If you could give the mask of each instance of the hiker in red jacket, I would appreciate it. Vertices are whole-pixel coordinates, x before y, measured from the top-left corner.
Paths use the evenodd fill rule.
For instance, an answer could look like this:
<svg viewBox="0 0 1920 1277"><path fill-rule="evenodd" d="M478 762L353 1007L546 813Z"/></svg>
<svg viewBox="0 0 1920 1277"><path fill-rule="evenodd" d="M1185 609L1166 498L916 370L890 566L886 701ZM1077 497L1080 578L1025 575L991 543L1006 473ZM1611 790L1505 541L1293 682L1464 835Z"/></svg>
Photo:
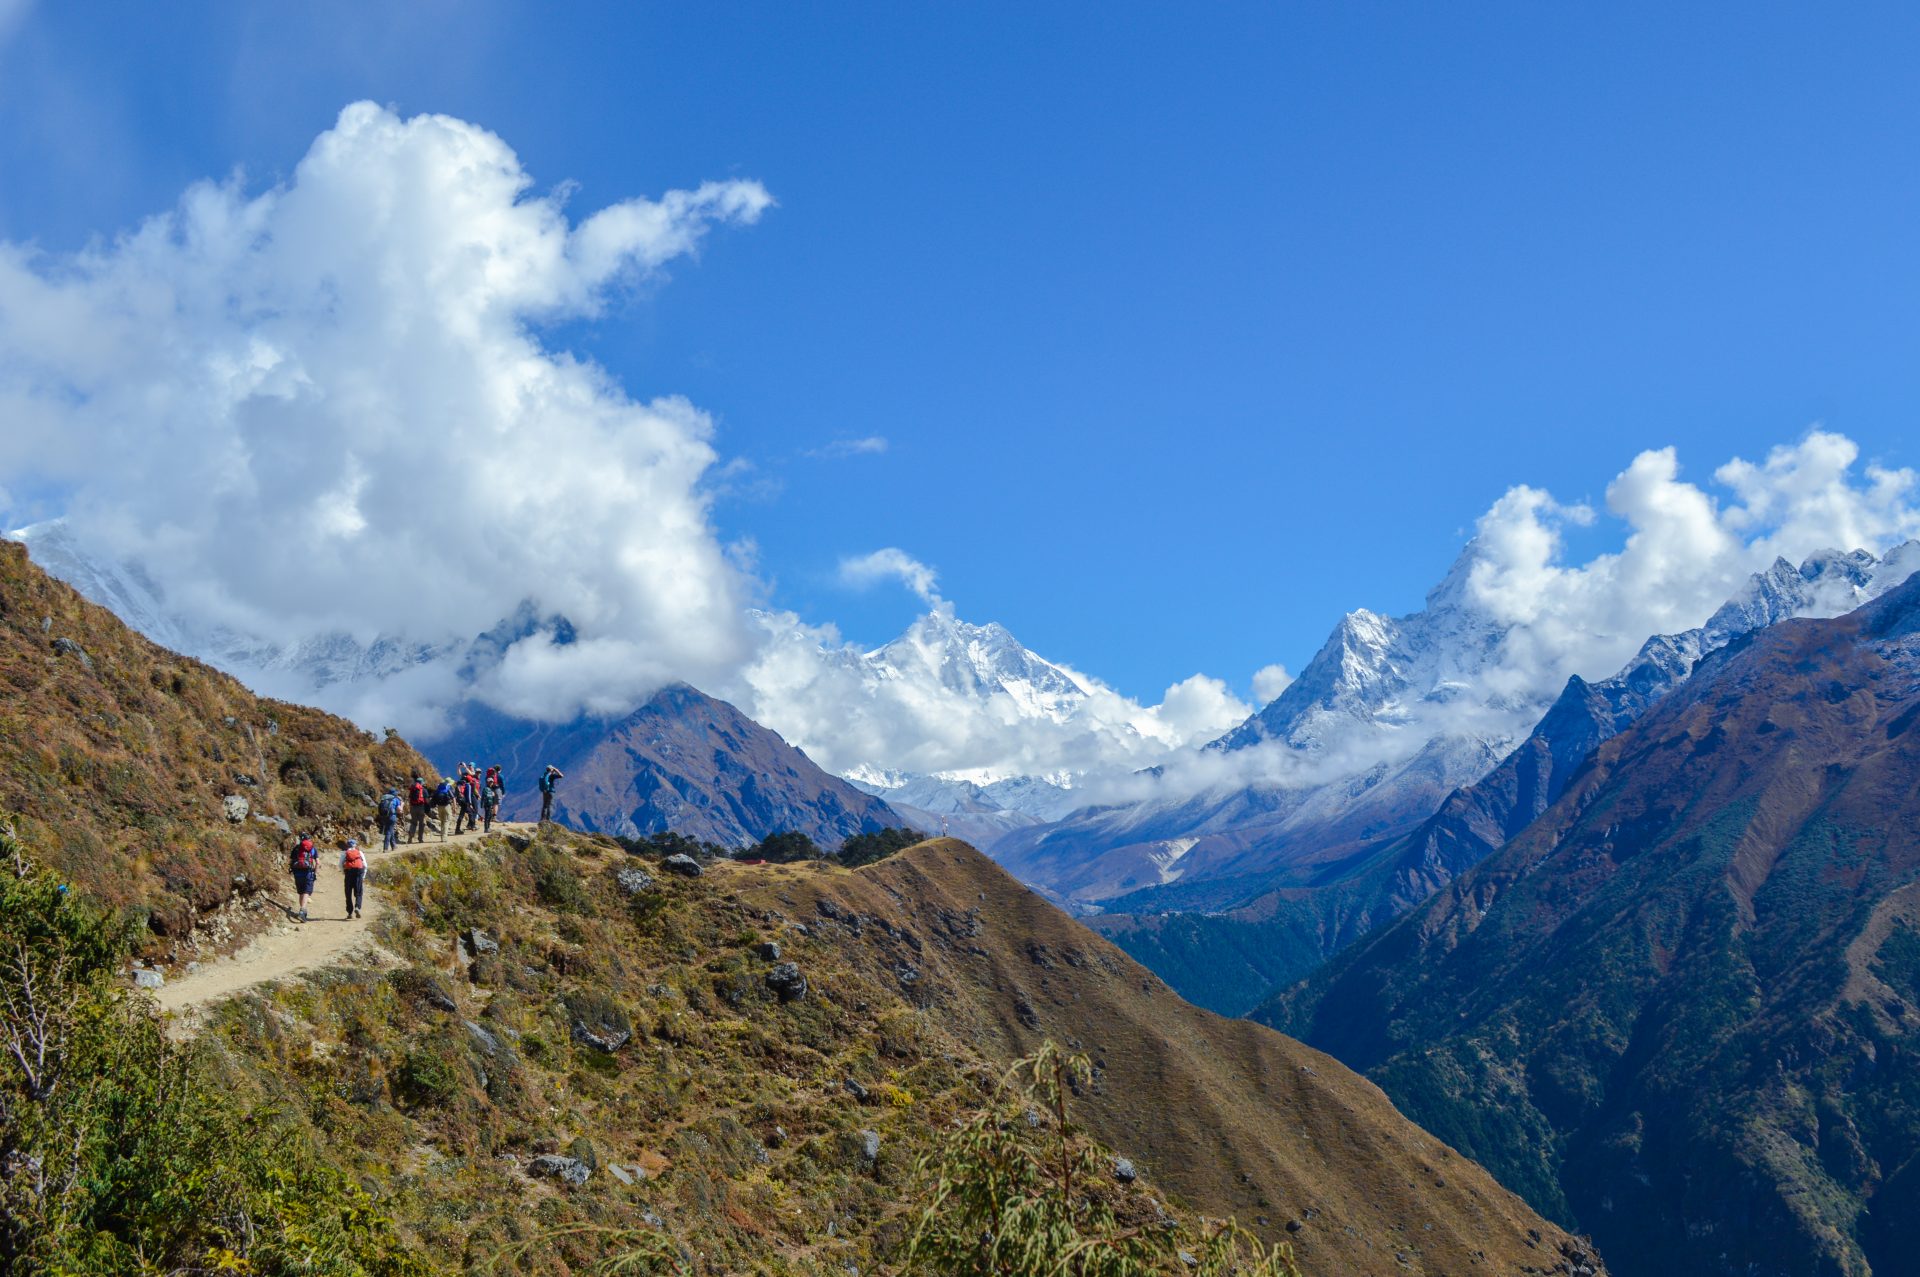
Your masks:
<svg viewBox="0 0 1920 1277"><path fill-rule="evenodd" d="M361 916L364 904L364 888L367 866L366 857L355 839L349 838L341 857L341 864L345 887L345 900L348 919Z"/></svg>
<svg viewBox="0 0 1920 1277"><path fill-rule="evenodd" d="M422 776L416 775L408 791L408 805L409 817L407 839L409 843L424 842L426 833L426 823L431 796Z"/></svg>

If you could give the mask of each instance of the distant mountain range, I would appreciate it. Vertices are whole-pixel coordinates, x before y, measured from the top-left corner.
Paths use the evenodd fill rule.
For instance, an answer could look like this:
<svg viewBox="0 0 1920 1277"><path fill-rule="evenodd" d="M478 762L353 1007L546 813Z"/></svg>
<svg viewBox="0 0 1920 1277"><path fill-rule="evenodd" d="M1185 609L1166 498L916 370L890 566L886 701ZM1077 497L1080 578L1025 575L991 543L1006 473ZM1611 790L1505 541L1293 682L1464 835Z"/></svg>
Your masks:
<svg viewBox="0 0 1920 1277"><path fill-rule="evenodd" d="M1754 577L1701 627L1676 635L1653 637L1615 677L1591 684L1575 675L1526 738L1482 777L1453 791L1417 823L1370 838L1268 842L1277 862L1266 872L1148 888L1109 898L1093 924L1195 1001L1226 1013L1244 1013L1274 989L1302 976L1355 940L1416 904L1503 844L1557 798L1569 776L1599 744L1625 728L1686 679L1702 656L1791 617L1833 615L1879 595L1920 568L1920 543L1909 542L1880 559L1863 551L1816 553L1797 568L1781 559ZM1352 721L1366 721L1367 704L1354 681L1336 681L1305 713L1267 714L1267 722L1329 721L1323 705L1343 701ZM1221 835L1259 847L1258 832Z"/></svg>
<svg viewBox="0 0 1920 1277"><path fill-rule="evenodd" d="M1419 908L1370 936L1256 1014L1370 1073L1411 1116L1470 1152L1546 1213L1589 1227L1622 1273L1915 1273L1920 1230L1920 841L1920 576L1838 620L1788 620L1735 636L1676 685L1664 661L1688 644L1661 645L1612 684L1569 690L1564 740L1606 736L1583 761L1556 760L1533 790L1554 796L1538 817ZM1646 691L1654 701L1624 732L1606 734Z"/></svg>

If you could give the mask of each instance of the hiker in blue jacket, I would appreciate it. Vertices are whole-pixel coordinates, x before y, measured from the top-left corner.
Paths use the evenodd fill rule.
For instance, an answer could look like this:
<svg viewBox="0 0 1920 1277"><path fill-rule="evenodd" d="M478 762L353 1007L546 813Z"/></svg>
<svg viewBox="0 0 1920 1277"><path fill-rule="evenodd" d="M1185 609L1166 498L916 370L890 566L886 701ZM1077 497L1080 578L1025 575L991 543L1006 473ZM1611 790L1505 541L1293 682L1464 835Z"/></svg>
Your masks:
<svg viewBox="0 0 1920 1277"><path fill-rule="evenodd" d="M382 835L382 850L389 851L396 849L400 840L401 814L404 804L397 790L390 786L379 802L379 825Z"/></svg>
<svg viewBox="0 0 1920 1277"><path fill-rule="evenodd" d="M538 788L541 795L541 807L540 822L551 821L556 783L565 775L557 767L548 764L538 783Z"/></svg>

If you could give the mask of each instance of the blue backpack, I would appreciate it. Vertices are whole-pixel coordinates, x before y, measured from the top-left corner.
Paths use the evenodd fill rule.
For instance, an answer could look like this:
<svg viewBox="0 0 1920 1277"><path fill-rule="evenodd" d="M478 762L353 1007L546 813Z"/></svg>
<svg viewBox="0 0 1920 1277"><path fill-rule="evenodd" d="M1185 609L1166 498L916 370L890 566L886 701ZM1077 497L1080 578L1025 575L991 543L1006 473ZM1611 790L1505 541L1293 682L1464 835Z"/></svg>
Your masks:
<svg viewBox="0 0 1920 1277"><path fill-rule="evenodd" d="M389 792L381 801L380 810L386 816L397 820L401 810L402 803L397 793Z"/></svg>

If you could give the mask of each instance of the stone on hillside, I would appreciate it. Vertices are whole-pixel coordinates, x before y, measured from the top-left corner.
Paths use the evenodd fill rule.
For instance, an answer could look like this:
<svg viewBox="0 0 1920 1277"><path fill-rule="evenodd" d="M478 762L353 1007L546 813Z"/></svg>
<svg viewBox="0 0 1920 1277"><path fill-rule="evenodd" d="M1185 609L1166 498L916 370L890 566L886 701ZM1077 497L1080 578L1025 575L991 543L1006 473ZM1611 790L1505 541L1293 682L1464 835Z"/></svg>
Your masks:
<svg viewBox="0 0 1920 1277"><path fill-rule="evenodd" d="M609 1174L613 1176L617 1181L624 1185L630 1186L635 1182L631 1174L621 1165L617 1163L609 1163L606 1168Z"/></svg>
<svg viewBox="0 0 1920 1277"><path fill-rule="evenodd" d="M552 1154L545 1154L532 1158L527 1167L528 1175L538 1178L554 1178L573 1186L584 1185L590 1177L591 1169L587 1164L576 1158Z"/></svg>
<svg viewBox="0 0 1920 1277"><path fill-rule="evenodd" d="M1113 1158L1111 1166L1114 1178L1121 1183L1133 1183L1139 1176L1134 1165L1129 1159L1122 1157Z"/></svg>
<svg viewBox="0 0 1920 1277"><path fill-rule="evenodd" d="M850 1077L843 1080L843 1089L858 1102L864 1103L869 1097L870 1092L865 1086L856 1080Z"/></svg>
<svg viewBox="0 0 1920 1277"><path fill-rule="evenodd" d="M624 893L631 897L636 897L650 890L654 885L654 877L639 869L630 866L617 869L614 875L616 884Z"/></svg>
<svg viewBox="0 0 1920 1277"><path fill-rule="evenodd" d="M766 960L778 962L781 957L781 947L777 941L763 941L756 946L756 952L758 956Z"/></svg>
<svg viewBox="0 0 1920 1277"><path fill-rule="evenodd" d="M677 853L667 858L661 865L665 871L689 877L699 877L704 872L698 862L684 853Z"/></svg>
<svg viewBox="0 0 1920 1277"><path fill-rule="evenodd" d="M590 994L567 997L565 1004L571 1017L571 1035L574 1041L607 1054L613 1054L626 1045L633 1037L631 1020L619 1006L603 996Z"/></svg>
<svg viewBox="0 0 1920 1277"><path fill-rule="evenodd" d="M63 637L54 640L52 645L55 652L61 655L70 655L75 657L86 670L90 671L94 668L90 657L81 646L72 640Z"/></svg>
<svg viewBox="0 0 1920 1277"><path fill-rule="evenodd" d="M258 786L258 779L246 772L235 772L233 776L234 782L240 786L250 788Z"/></svg>
<svg viewBox="0 0 1920 1277"><path fill-rule="evenodd" d="M291 826L284 818L260 813L256 813L251 817L255 823L274 828L284 835L292 834Z"/></svg>
<svg viewBox="0 0 1920 1277"><path fill-rule="evenodd" d="M428 978L422 981L420 987L421 997L428 1005L440 1010L451 1012L458 1010L458 1004L444 986L434 979Z"/></svg>
<svg viewBox="0 0 1920 1277"><path fill-rule="evenodd" d="M145 989L158 989L164 985L164 975L161 971L145 968L135 968L132 973L134 985L138 988Z"/></svg>
<svg viewBox="0 0 1920 1277"><path fill-rule="evenodd" d="M470 956L477 957L483 954L498 953L499 943L477 927L465 932L462 938Z"/></svg>
<svg viewBox="0 0 1920 1277"><path fill-rule="evenodd" d="M244 821L250 813L250 803L244 796L237 794L229 794L222 800L225 817L229 822L236 823Z"/></svg>
<svg viewBox="0 0 1920 1277"><path fill-rule="evenodd" d="M862 1129L859 1133L860 1149L862 1161L870 1166L877 1161L881 1145L881 1139L878 1133L870 1129Z"/></svg>
<svg viewBox="0 0 1920 1277"><path fill-rule="evenodd" d="M808 981L797 965L791 962L781 962L771 969L765 977L766 984L784 1004L804 998L808 990Z"/></svg>

